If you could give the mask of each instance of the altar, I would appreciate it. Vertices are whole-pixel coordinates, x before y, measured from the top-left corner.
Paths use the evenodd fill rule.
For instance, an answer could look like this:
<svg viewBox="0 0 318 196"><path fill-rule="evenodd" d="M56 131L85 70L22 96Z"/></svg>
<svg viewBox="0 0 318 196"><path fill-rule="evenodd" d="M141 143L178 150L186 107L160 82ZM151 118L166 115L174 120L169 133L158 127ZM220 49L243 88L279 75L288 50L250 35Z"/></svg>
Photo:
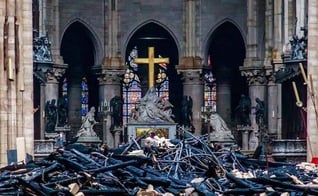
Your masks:
<svg viewBox="0 0 318 196"><path fill-rule="evenodd" d="M144 135L147 137L154 136L163 137L167 139L175 139L177 134L176 133L176 123L163 122L157 123L153 123L143 122L145 123L139 122L136 122L132 123L128 123L127 126L127 138L137 138Z"/></svg>

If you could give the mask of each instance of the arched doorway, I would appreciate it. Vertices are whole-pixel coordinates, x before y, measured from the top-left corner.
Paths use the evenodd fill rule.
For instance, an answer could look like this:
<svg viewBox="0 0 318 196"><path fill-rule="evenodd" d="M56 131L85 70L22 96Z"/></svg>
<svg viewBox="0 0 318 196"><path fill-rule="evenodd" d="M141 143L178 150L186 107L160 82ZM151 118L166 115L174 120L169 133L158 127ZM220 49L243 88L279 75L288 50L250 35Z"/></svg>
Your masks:
<svg viewBox="0 0 318 196"><path fill-rule="evenodd" d="M134 47L137 47L138 53L138 57L144 58L148 57L148 47L154 47L155 57L158 58L159 56L164 57L168 57L170 62L167 66L166 73L168 77L169 83L169 101L174 105L173 112L175 116L175 121L178 122L180 113L180 101L183 93L182 89L182 85L180 77L176 70L176 66L179 62L179 58L178 49L174 39L168 31L159 25L154 22L151 22L144 25L137 30L131 37L127 45L125 54L126 62L128 56ZM140 79L141 88L142 92L142 97L148 89L148 66L144 65L139 65L137 73ZM155 75L158 74L159 70L158 66L156 66L155 71Z"/></svg>
<svg viewBox="0 0 318 196"><path fill-rule="evenodd" d="M68 110L69 110L68 117L68 121L72 129L73 133L78 130L81 124L82 116L86 114L90 107L94 106L97 107L98 105L98 82L96 78L92 73L91 69L95 62L94 56L96 51L92 39L92 35L90 31L83 24L79 22L75 22L68 27L64 34L61 45L61 54L63 57L65 63L68 64L68 68L66 72L65 77L62 81L67 82L67 96L69 101ZM62 93L62 87L59 92ZM61 83L60 87L64 86Z"/></svg>
<svg viewBox="0 0 318 196"><path fill-rule="evenodd" d="M244 41L239 30L233 23L229 22L225 22L217 28L212 34L209 41L208 57L207 70L211 70L216 80L216 103L217 101L216 109L218 113L222 116L227 123L232 123L234 119L235 115L235 108L239 101L241 93L248 95L248 84L246 83L246 79L241 76L240 72L239 67L243 65L244 60L246 51Z"/></svg>

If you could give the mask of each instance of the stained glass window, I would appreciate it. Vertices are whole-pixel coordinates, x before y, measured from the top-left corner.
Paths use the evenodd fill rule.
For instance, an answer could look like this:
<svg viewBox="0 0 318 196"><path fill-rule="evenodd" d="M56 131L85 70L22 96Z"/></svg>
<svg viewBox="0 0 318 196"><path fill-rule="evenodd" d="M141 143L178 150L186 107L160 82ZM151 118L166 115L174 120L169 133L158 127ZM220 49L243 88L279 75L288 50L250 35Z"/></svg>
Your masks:
<svg viewBox="0 0 318 196"><path fill-rule="evenodd" d="M215 79L211 71L204 73L204 82L205 80L204 87L204 106L212 106L212 111L216 111L217 110L216 105L217 100L216 99L216 84Z"/></svg>
<svg viewBox="0 0 318 196"><path fill-rule="evenodd" d="M123 97L124 101L123 108L123 124L126 125L133 114L134 111L136 111L136 106L141 97L141 90L139 82L135 80L132 80L129 86L123 86Z"/></svg>
<svg viewBox="0 0 318 196"><path fill-rule="evenodd" d="M159 74L158 72L156 81L157 89L157 93L158 97L162 97L164 100L168 100L169 98L169 82L168 77L167 77L164 69L159 68Z"/></svg>
<svg viewBox="0 0 318 196"><path fill-rule="evenodd" d="M67 80L68 79L64 78L62 86L62 95L63 97L67 97L68 87Z"/></svg>
<svg viewBox="0 0 318 196"><path fill-rule="evenodd" d="M87 80L84 76L82 79L81 86L82 91L81 94L81 114L82 116L86 116L86 115L88 111L88 89Z"/></svg>
<svg viewBox="0 0 318 196"><path fill-rule="evenodd" d="M138 57L138 53L136 45L130 53L128 57L127 69L124 75L122 86L122 90L123 94L122 94L124 102L123 105L123 123L124 127L126 125L136 109L137 102L139 101L142 95L141 94L140 80L137 74L138 68L138 64L134 63L134 59Z"/></svg>
<svg viewBox="0 0 318 196"><path fill-rule="evenodd" d="M81 98L81 115L82 117L86 116L86 115L88 111L88 90L87 79L84 77L83 76L81 83L81 95L80 100ZM66 100L64 101L68 102L67 97L68 99L68 83L67 78L64 78L62 85L62 98L63 96Z"/></svg>

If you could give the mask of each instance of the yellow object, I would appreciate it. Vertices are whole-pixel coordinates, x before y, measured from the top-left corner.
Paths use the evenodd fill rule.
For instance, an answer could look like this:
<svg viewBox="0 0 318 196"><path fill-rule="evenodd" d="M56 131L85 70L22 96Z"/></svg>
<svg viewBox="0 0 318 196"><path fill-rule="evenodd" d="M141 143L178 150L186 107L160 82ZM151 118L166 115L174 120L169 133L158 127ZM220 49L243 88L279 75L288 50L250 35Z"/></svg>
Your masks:
<svg viewBox="0 0 318 196"><path fill-rule="evenodd" d="M134 59L134 63L139 64L148 64L149 69L148 74L149 86L149 90L152 87L154 87L154 66L155 64L164 63L169 63L169 58L155 58L154 55L154 47L149 47L148 50L148 58L136 58Z"/></svg>

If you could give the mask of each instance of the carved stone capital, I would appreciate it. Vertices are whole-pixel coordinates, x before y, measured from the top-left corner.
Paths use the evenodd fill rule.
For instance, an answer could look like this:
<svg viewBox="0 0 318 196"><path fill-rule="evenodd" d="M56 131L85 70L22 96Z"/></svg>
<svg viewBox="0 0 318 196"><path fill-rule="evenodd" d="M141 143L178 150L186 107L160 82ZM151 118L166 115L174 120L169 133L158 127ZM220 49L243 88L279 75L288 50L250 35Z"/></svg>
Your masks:
<svg viewBox="0 0 318 196"><path fill-rule="evenodd" d="M51 70L50 68L46 74L47 80L47 82L57 82L62 78L65 73L66 69L53 67Z"/></svg>
<svg viewBox="0 0 318 196"><path fill-rule="evenodd" d="M34 72L33 72L35 77L40 80L40 82L44 84L48 82L57 82L62 78L66 71L67 67L67 65L65 64L60 64L62 65L56 64L57 65L50 63L41 63L35 62L34 65Z"/></svg>
<svg viewBox="0 0 318 196"><path fill-rule="evenodd" d="M182 74L182 79L184 83L190 83L194 84L194 82L199 83L197 82L202 83L202 76L201 78L202 70L200 69L195 69L191 70L179 70L178 72Z"/></svg>
<svg viewBox="0 0 318 196"><path fill-rule="evenodd" d="M272 66L265 66L265 70L266 74L267 82L273 84L271 83L275 83L275 78L274 71Z"/></svg>
<svg viewBox="0 0 318 196"><path fill-rule="evenodd" d="M267 82L266 73L266 69L263 68L265 67L259 68L261 67L251 67L245 68L247 67L242 67L241 70L241 75L247 78L248 84L251 85L257 85L266 84Z"/></svg>
<svg viewBox="0 0 318 196"><path fill-rule="evenodd" d="M124 70L102 70L97 79L98 79L99 83L102 84L119 84L121 82L124 72Z"/></svg>

